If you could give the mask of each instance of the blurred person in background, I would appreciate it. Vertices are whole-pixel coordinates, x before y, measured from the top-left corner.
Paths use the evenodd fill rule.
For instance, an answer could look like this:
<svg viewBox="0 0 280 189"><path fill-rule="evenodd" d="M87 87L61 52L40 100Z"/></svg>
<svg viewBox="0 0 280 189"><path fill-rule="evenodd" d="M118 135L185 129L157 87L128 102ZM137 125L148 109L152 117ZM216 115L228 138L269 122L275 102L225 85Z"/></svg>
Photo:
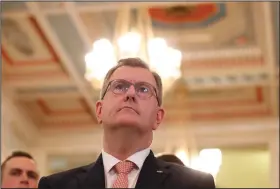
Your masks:
<svg viewBox="0 0 280 189"><path fill-rule="evenodd" d="M37 168L35 161L31 155L29 153L21 151L15 151L8 157L3 162L1 166L1 188L37 188L38 184L39 176Z"/></svg>
<svg viewBox="0 0 280 189"><path fill-rule="evenodd" d="M146 63L138 58L128 58L119 60L117 65L109 70L105 77L101 93L100 99L96 104L96 113L98 121L102 126L104 131L103 136L103 148L101 153L96 162L89 165L73 169L42 178L39 183L39 189L56 189L65 188L70 189L91 188L171 188L175 189L182 188L215 188L214 178L209 174L204 173L182 166L180 166L161 161L156 158L150 148L153 138L153 131L158 128L164 117L164 110L162 107L162 82L160 76L156 73L151 71Z"/></svg>
<svg viewBox="0 0 280 189"><path fill-rule="evenodd" d="M162 160L166 162L173 163L180 165L185 166L184 164L176 155L172 154L165 154L157 156L157 159Z"/></svg>

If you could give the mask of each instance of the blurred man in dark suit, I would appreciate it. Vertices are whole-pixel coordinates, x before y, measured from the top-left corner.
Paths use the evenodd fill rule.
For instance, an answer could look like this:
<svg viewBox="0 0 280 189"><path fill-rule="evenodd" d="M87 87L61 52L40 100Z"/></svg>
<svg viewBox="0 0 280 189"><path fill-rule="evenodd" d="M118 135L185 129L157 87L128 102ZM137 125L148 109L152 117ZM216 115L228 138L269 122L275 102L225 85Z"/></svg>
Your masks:
<svg viewBox="0 0 280 189"><path fill-rule="evenodd" d="M183 162L175 155L171 154L163 154L158 156L157 155L157 159L162 160L166 162L175 163L179 165L185 166Z"/></svg>
<svg viewBox="0 0 280 189"><path fill-rule="evenodd" d="M72 189L89 188L87 189L99 188L162 188L183 189L190 188L194 189L199 188L215 188L213 177L209 174L204 173L181 166L157 160L150 148L153 138L153 131L157 129L162 121L164 116L164 110L162 107L162 82L160 76L150 70L146 63L137 58L128 58L120 60L116 66L109 70L105 78L101 92L101 98L96 104L96 113L98 121L102 124L104 132L103 141L103 149L101 154L97 160L92 164L42 178L39 183L39 189L59 189L63 188Z"/></svg>
<svg viewBox="0 0 280 189"><path fill-rule="evenodd" d="M5 160L3 162L1 166L1 173L2 171L1 180L1 188L37 188L38 180L39 180L39 176L36 164L32 156L29 154L25 152L19 151L15 151Z"/></svg>

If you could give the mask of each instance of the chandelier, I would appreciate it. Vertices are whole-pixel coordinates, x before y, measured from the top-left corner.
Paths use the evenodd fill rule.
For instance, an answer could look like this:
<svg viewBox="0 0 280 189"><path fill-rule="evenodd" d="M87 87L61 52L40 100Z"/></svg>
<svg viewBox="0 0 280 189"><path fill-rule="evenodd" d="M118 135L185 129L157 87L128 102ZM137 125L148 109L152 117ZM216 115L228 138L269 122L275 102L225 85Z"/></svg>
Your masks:
<svg viewBox="0 0 280 189"><path fill-rule="evenodd" d="M119 11L116 23L116 27L117 29L113 41L109 41L108 39L100 39L94 42L92 49L85 57L86 67L86 72L85 77L95 88L100 89L104 78L108 70L112 67L116 65L118 59L130 57L138 57L147 62L152 70L157 72L162 78L164 93L169 90L175 81L177 79L181 76L180 67L181 65L182 55L179 50L169 47L165 39L153 36L152 28L149 16L147 10L131 10L129 6L125 6Z"/></svg>

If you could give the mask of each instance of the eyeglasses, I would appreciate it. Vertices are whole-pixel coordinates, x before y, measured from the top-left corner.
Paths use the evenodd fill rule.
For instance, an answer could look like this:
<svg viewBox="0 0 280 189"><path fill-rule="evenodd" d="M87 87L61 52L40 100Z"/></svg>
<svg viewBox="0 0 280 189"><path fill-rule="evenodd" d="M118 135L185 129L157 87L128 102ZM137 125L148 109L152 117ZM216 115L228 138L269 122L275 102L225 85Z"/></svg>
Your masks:
<svg viewBox="0 0 280 189"><path fill-rule="evenodd" d="M140 82L132 83L128 81L121 79L116 79L118 80L113 80L109 82L107 87L103 94L101 99L103 100L103 99L107 92L109 90L115 94L117 95L121 95L126 94L126 93L129 89L133 85L136 92L136 93L139 98L144 100L150 98L151 96L155 96L157 100L158 104L159 104L158 96L157 95L157 91L155 87L150 84L146 82Z"/></svg>

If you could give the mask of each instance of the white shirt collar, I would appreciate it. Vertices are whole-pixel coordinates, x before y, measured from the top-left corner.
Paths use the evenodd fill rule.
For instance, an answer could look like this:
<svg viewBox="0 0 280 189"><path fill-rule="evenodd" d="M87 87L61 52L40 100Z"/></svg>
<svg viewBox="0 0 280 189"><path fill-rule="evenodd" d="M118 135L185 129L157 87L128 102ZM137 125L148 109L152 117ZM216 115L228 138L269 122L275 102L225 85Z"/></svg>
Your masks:
<svg viewBox="0 0 280 189"><path fill-rule="evenodd" d="M128 160L136 164L139 170L140 169L141 169L145 160L149 154L150 152L150 148L146 148L146 149L139 151L127 158L126 160ZM114 166L119 162L122 161L109 154L103 150L102 151L102 156L104 168L106 173L109 173Z"/></svg>

